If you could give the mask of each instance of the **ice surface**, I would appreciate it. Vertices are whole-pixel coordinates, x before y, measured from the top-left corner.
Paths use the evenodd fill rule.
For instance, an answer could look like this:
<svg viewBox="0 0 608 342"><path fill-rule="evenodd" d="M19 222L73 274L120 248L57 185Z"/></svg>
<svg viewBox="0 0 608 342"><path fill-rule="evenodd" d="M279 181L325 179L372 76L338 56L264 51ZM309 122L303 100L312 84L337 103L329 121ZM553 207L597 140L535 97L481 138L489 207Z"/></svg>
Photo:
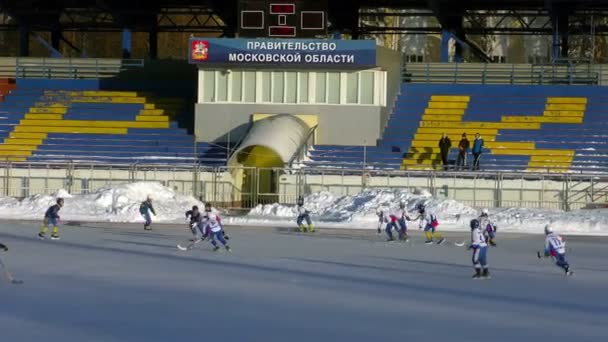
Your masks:
<svg viewBox="0 0 608 342"><path fill-rule="evenodd" d="M359 342L382 341L538 341L549 338L553 341L601 341L605 339L608 314L605 285L608 281L606 238L568 237L569 259L576 274L569 279L548 259L538 260L534 252L542 247L543 236L500 234L498 247L488 250L493 280L475 281L471 279L470 253L450 243L464 238L465 234L452 236L449 244L426 246L418 234L411 245L383 242L384 236L367 231L337 230L320 230L314 235L297 234L281 229L228 227L233 253L211 252L209 243L202 243L190 252L178 252L174 244L189 237L186 228L172 229L153 226L154 231L146 232L138 225L88 223L81 226L62 226L60 241L40 241L34 238L38 225L0 223L0 240L9 246L9 252L0 255L15 276L26 283L19 286L0 281L0 330L3 341L173 341L190 340L213 341L340 341Z"/></svg>

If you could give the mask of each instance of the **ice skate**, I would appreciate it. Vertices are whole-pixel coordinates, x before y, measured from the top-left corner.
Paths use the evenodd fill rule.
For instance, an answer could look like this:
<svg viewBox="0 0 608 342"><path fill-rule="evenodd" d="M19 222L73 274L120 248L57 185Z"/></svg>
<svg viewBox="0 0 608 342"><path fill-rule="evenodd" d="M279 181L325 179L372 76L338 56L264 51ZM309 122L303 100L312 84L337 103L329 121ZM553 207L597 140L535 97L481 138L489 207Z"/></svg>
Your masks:
<svg viewBox="0 0 608 342"><path fill-rule="evenodd" d="M41 232L38 234L39 239L44 240L46 239L46 234Z"/></svg>
<svg viewBox="0 0 608 342"><path fill-rule="evenodd" d="M51 235L51 240L59 240L60 238L59 234L55 234L57 233Z"/></svg>
<svg viewBox="0 0 608 342"><path fill-rule="evenodd" d="M491 279L491 276L488 269L484 269L483 271L482 278L485 279Z"/></svg>
<svg viewBox="0 0 608 342"><path fill-rule="evenodd" d="M215 252L219 250L221 248L218 246L214 246L213 251Z"/></svg>
<svg viewBox="0 0 608 342"><path fill-rule="evenodd" d="M440 245L444 243L445 242L445 238L441 238L438 242L437 240L437 244Z"/></svg>
<svg viewBox="0 0 608 342"><path fill-rule="evenodd" d="M481 279L481 271L480 269L476 269L476 273L472 276L472 278L478 280L476 279Z"/></svg>
<svg viewBox="0 0 608 342"><path fill-rule="evenodd" d="M425 244L429 245L433 243L433 240L427 240L426 239Z"/></svg>

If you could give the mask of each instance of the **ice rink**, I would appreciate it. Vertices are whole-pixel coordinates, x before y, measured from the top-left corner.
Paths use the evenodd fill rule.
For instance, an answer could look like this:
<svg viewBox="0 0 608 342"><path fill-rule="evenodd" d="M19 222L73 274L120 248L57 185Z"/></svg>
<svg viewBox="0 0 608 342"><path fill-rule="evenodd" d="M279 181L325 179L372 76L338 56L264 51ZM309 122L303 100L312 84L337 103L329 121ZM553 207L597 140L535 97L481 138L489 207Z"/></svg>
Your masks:
<svg viewBox="0 0 608 342"><path fill-rule="evenodd" d="M608 333L608 238L566 237L575 276L568 278L548 259L538 260L535 253L543 247L543 235L498 234L498 247L488 250L493 280L472 280L471 252L453 243L464 239L465 234L451 233L445 245L424 245L422 236L416 230L412 243L386 243L384 234L378 236L375 231L321 230L313 235L293 232L285 228L259 228L227 227L233 252L212 252L209 244L204 241L188 252L177 251L176 244L190 237L186 226L155 226L152 232L143 231L140 225L98 224L63 225L61 241L41 241L36 238L39 222L1 222L0 240L9 246L9 252L0 255L15 277L25 281L21 286L0 281L0 335L2 341L307 341L542 341L604 341Z"/></svg>

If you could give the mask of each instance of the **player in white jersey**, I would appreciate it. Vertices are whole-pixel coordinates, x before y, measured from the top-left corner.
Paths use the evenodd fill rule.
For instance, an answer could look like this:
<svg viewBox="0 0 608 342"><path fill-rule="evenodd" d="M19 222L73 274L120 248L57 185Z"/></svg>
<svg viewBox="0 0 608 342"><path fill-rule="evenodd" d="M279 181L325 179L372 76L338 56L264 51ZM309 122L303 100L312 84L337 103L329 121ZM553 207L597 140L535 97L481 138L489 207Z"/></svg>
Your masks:
<svg viewBox="0 0 608 342"><path fill-rule="evenodd" d="M407 234L407 226L406 221L410 221L411 220L408 213L405 201L400 201L399 208L396 212L396 217L397 219L396 224L398 225L399 231L399 236L400 240L405 240L406 242L409 238Z"/></svg>
<svg viewBox="0 0 608 342"><path fill-rule="evenodd" d="M570 266L565 257L566 251L566 244L562 237L555 233L550 225L546 225L544 230L546 235L545 240L545 245L544 256L547 257L551 256L555 258L556 264L559 267L563 269L566 275L572 275L573 273L570 268ZM540 252L538 252L538 257L541 258Z"/></svg>
<svg viewBox="0 0 608 342"><path fill-rule="evenodd" d="M490 245L496 246L495 240L497 227L496 224L489 219L489 213L488 209L483 208L481 214L478 219L480 224L480 228Z"/></svg>
<svg viewBox="0 0 608 342"><path fill-rule="evenodd" d="M475 269L475 273L473 276L474 279L490 279L489 269L487 263L487 246L486 237L480 226L480 223L478 219L474 219L470 221L471 235L471 243L468 249L473 250L472 261Z"/></svg>
<svg viewBox="0 0 608 342"><path fill-rule="evenodd" d="M310 218L310 211L304 207L304 201L303 197L299 197L297 201L297 209L298 215L297 220L297 224L301 232L305 232L307 231L311 232L315 232L314 227ZM304 225L304 222L306 222L307 226Z"/></svg>
<svg viewBox="0 0 608 342"><path fill-rule="evenodd" d="M433 239L437 239L437 244L442 244L445 240L436 230L439 224L437 218L434 214L427 210L424 204L418 204L417 208L419 215L414 221L419 220L419 229L424 229L426 239L425 244L433 244Z"/></svg>
<svg viewBox="0 0 608 342"><path fill-rule="evenodd" d="M214 252L220 249L216 241L216 239L220 241L229 252L231 250L224 237L221 221L220 217L216 214L212 212L212 207L208 202L205 206L205 214L201 220L201 224L204 228L204 236L208 236L212 245L214 246Z"/></svg>

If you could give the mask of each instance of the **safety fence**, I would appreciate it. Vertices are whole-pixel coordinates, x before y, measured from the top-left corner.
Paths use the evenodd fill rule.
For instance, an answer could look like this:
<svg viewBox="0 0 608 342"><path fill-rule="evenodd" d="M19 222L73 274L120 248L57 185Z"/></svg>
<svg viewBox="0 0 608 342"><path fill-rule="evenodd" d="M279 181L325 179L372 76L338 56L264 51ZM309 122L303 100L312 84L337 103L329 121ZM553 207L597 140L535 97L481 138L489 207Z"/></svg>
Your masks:
<svg viewBox="0 0 608 342"><path fill-rule="evenodd" d="M23 198L39 194L51 194L62 188L73 194L88 194L107 187L142 181L152 181L159 182L180 194L195 196L203 201L211 201L225 208L251 208L259 204L282 203L294 203L297 196L324 191L336 197L354 195L370 189L400 190L414 192L427 191L436 198L456 200L464 204L479 207L521 207L572 210L582 208L591 204L608 203L608 176L593 175L512 173L504 172L474 172L408 171L329 169L249 168L205 167L198 165L137 165L21 163L0 163L0 192L3 196Z"/></svg>
<svg viewBox="0 0 608 342"><path fill-rule="evenodd" d="M603 85L608 82L608 68L602 64L501 64L479 63L405 63L402 68L402 81L413 83L437 83L444 84L448 83L469 84L508 84L531 85L553 85L557 84L576 85Z"/></svg>
<svg viewBox="0 0 608 342"><path fill-rule="evenodd" d="M58 79L98 79L117 76L120 72L136 69L143 68L145 62L141 59L81 58L33 58L25 57L11 58L5 57L0 59L0 77L13 78L35 78Z"/></svg>

